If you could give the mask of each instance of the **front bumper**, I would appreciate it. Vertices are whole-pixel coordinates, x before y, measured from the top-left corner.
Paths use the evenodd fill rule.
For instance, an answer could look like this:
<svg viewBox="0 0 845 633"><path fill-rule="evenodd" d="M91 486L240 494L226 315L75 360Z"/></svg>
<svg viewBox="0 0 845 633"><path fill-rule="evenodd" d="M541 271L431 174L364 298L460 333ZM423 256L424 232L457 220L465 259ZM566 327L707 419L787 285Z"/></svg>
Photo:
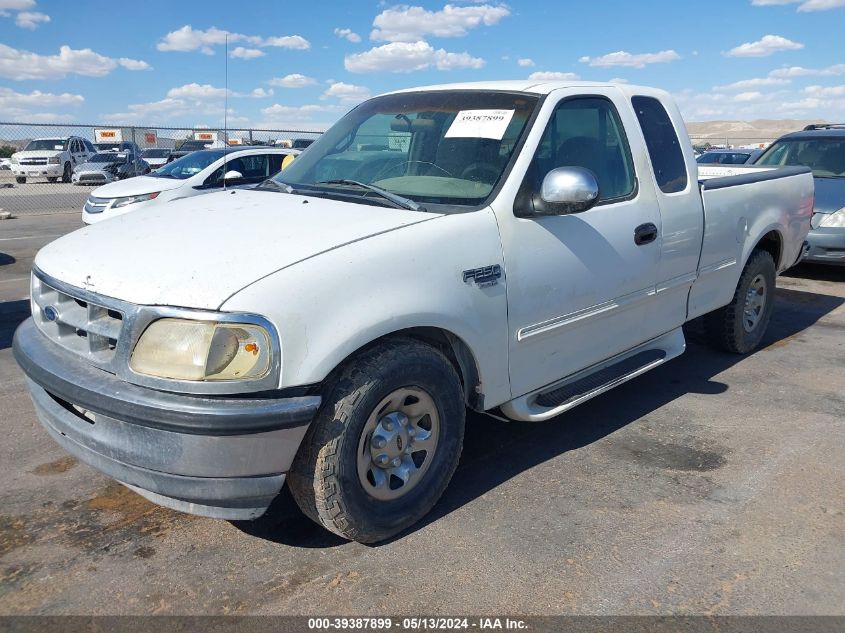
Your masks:
<svg viewBox="0 0 845 633"><path fill-rule="evenodd" d="M12 169L16 177L38 178L43 177L62 177L64 168L62 164L45 164L29 165L15 164Z"/></svg>
<svg viewBox="0 0 845 633"><path fill-rule="evenodd" d="M811 230L808 235L809 249L803 261L813 263L819 263L845 265L845 228L835 228L819 227Z"/></svg>
<svg viewBox="0 0 845 633"><path fill-rule="evenodd" d="M321 402L317 395L282 398L235 398L176 394L130 384L88 364L58 347L38 330L31 318L27 320L16 331L13 344L15 358L25 373L38 418L53 438L72 455L133 489L158 504L189 513L224 519L251 519L262 515L278 493L307 429Z"/></svg>

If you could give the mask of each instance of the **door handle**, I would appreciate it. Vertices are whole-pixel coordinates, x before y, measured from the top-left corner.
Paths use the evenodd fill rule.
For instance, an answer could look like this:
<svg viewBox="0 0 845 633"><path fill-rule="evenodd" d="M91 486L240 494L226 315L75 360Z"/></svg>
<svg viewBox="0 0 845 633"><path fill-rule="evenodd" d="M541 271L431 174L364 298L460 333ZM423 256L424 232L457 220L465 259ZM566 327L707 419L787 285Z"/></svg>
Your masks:
<svg viewBox="0 0 845 633"><path fill-rule="evenodd" d="M646 223L636 227L634 234L634 241L636 245L644 245L652 242L658 237L658 230L655 224L651 223Z"/></svg>

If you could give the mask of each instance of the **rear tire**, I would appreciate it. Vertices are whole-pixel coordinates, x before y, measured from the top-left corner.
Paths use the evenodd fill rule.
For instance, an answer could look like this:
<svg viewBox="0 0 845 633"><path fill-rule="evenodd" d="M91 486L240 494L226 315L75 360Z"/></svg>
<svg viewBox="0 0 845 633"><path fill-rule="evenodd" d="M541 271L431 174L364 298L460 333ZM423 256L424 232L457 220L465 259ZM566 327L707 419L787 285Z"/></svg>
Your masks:
<svg viewBox="0 0 845 633"><path fill-rule="evenodd" d="M16 177L15 179L17 184L25 184L26 182L26 177Z"/></svg>
<svg viewBox="0 0 845 633"><path fill-rule="evenodd" d="M48 177L47 180L49 183L53 183L57 182L58 178L56 177Z"/></svg>
<svg viewBox="0 0 845 633"><path fill-rule="evenodd" d="M742 354L748 353L757 347L765 334L772 312L775 291L776 269L771 254L766 251L758 250L753 252L741 274L734 296L729 304L704 316L705 332L709 341L714 347L731 353Z"/></svg>
<svg viewBox="0 0 845 633"><path fill-rule="evenodd" d="M375 543L389 538L415 523L433 507L447 486L458 463L463 444L465 409L460 380L449 360L436 349L411 339L395 339L368 350L348 362L325 387L323 403L304 440L287 478L288 485L296 502L306 515L337 535L363 543Z"/></svg>

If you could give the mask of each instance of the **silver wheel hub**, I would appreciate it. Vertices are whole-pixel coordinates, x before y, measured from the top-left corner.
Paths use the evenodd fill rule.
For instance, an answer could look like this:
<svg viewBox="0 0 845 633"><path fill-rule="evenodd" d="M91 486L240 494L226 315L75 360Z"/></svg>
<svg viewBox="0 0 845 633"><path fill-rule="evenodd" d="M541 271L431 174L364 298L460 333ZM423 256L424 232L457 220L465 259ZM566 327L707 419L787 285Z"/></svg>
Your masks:
<svg viewBox="0 0 845 633"><path fill-rule="evenodd" d="M749 333L753 331L760 322L765 309L767 297L767 287L765 279L762 275L756 275L752 281L747 291L744 305L742 322L744 330Z"/></svg>
<svg viewBox="0 0 845 633"><path fill-rule="evenodd" d="M374 498L387 501L400 497L416 486L430 465L434 454L439 436L439 417L433 399L425 392L417 388L408 387L396 390L383 399L371 414L364 428L359 443L357 468L360 482L366 492Z"/></svg>

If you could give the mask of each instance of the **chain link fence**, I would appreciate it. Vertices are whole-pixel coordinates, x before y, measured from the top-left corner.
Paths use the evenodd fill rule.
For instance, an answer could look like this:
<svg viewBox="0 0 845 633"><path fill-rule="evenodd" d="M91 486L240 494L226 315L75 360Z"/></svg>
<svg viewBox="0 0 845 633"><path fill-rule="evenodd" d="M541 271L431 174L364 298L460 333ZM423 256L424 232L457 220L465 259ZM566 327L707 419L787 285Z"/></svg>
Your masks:
<svg viewBox="0 0 845 633"><path fill-rule="evenodd" d="M196 141L216 147L229 146L250 146L303 147L319 137L320 132L293 130L198 128L143 126L34 124L0 122L0 208L15 215L62 212L80 212L92 189L105 183L144 174L166 162L171 152L178 152L184 143L192 141L186 148L198 146Z"/></svg>

